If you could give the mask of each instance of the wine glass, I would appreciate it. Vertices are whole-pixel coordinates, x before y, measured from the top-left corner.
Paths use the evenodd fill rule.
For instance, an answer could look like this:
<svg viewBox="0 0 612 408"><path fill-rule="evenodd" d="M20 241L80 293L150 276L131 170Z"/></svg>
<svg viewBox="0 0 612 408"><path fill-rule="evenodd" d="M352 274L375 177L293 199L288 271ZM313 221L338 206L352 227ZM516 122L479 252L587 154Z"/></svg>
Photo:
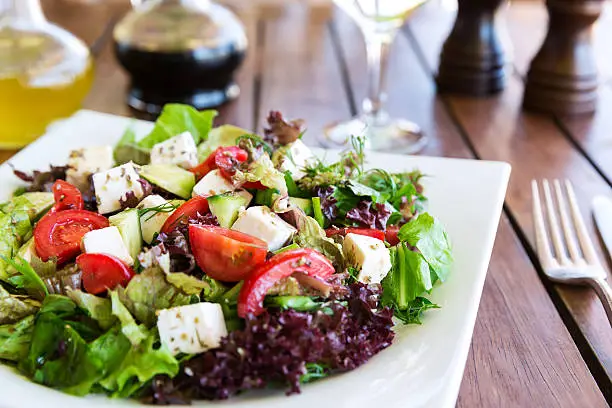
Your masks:
<svg viewBox="0 0 612 408"><path fill-rule="evenodd" d="M368 93L362 104L362 113L348 121L329 125L320 137L320 142L326 147L345 147L349 145L351 136L365 136L365 147L374 150L391 152L416 153L426 145L426 138L419 126L405 119L391 118L383 108L386 97L386 74L389 48L398 30L410 14L427 0L334 0L335 4L352 18L361 30L365 39L368 69Z"/></svg>

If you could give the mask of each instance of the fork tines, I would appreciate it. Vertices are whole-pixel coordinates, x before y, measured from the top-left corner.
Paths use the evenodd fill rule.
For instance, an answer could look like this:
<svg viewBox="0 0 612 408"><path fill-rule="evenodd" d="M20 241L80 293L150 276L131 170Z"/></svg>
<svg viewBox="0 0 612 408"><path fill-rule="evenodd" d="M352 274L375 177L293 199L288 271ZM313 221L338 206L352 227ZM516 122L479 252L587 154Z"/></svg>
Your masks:
<svg viewBox="0 0 612 408"><path fill-rule="evenodd" d="M598 264L595 250L580 212L572 185L569 181L565 180L562 186L558 179L553 181L555 195L553 196L549 181L544 179L542 183L546 213L548 222L548 230L544 219L537 180L532 180L533 210L537 252L543 267L545 268L563 266L577 266L589 264ZM554 245L550 246L549 235Z"/></svg>

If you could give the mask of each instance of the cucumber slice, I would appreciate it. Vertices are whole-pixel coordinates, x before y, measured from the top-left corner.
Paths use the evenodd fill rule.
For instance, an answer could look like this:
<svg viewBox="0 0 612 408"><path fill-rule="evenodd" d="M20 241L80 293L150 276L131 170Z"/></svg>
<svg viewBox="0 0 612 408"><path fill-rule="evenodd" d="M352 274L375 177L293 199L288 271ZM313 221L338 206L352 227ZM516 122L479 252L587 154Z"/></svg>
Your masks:
<svg viewBox="0 0 612 408"><path fill-rule="evenodd" d="M195 178L194 174L175 165L159 164L153 165L145 165L140 168L140 176L163 189L180 197L186 199L190 198L195 182Z"/></svg>
<svg viewBox="0 0 612 408"><path fill-rule="evenodd" d="M131 257L136 260L142 249L142 240L140 223L140 219L138 214L138 210L134 208L130 208L108 218L111 226L116 226L118 229Z"/></svg>
<svg viewBox="0 0 612 408"><path fill-rule="evenodd" d="M301 198L293 197L289 197L289 203L293 206L301 208L306 214L306 215L311 216L313 215L313 209L312 200L310 199Z"/></svg>
<svg viewBox="0 0 612 408"><path fill-rule="evenodd" d="M238 191L234 192L231 192L209 197L207 200L209 204L211 213L216 216L220 226L226 228L230 228L236 220L240 210L248 205L252 199L252 195L246 191Z"/></svg>

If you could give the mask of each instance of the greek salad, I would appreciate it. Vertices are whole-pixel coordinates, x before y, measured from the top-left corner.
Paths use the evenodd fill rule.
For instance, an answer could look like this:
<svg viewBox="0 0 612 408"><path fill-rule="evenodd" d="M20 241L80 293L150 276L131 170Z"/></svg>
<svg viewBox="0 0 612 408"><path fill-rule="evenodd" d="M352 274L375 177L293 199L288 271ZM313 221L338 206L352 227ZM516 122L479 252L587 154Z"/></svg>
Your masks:
<svg viewBox="0 0 612 408"><path fill-rule="evenodd" d="M301 140L305 128L300 120L286 121L279 112L270 112L263 136L229 125L213 127L214 111L197 111L187 105L168 104L148 135L140 138L129 128L116 146L82 147L70 152L66 165L28 173L15 169L14 174L25 182L0 209L0 359L35 382L78 396L99 392L115 398L135 398L150 404L187 404L196 399L224 399L251 389L274 387L298 394L302 384L356 368L393 343L395 324L421 324L425 310L439 307L427 299L432 290L447 278L452 264L451 248L442 224L427 212L421 172L390 173L382 169L366 170L363 140L353 137L352 147L332 163L317 158Z"/></svg>

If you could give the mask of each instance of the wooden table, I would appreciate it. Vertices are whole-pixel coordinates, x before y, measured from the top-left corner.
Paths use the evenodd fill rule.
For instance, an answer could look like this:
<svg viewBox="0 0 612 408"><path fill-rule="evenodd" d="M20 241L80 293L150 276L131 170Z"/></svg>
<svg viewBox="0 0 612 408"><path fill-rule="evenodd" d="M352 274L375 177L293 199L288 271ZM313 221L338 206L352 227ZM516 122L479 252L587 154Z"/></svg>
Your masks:
<svg viewBox="0 0 612 408"><path fill-rule="evenodd" d="M544 34L547 17L542 2L514 2L507 13L510 38L514 46L514 69L506 90L495 97L481 98L436 95L434 78L439 50L453 20L453 3L446 0L433 0L409 21L394 44L391 57L388 108L392 114L405 116L421 124L431 140L423 155L500 160L512 163L513 172L477 320L458 405L464 407L605 407L612 401L612 331L600 302L592 290L552 284L545 279L534 254L529 183L532 178L568 178L574 182L585 217L589 215L590 199L597 194L609 194L612 177L612 55L608 42L612 35L612 13L605 12L596 29L604 83L598 113L592 117L556 118L525 113L520 109L524 73ZM356 27L338 11L330 23L311 21L298 3L276 20L254 15L243 15L250 39L250 53L237 79L243 92L237 101L221 109L220 121L260 130L264 116L271 109L281 109L287 116L306 118L309 128L305 141L315 145L315 137L328 122L348 118L357 112L366 87L364 44ZM122 115L131 115L124 103L127 79L113 58L109 34L112 23L126 11L128 1L108 0L79 6L66 0L45 0L46 15L90 43L97 54L97 74L93 90L85 102L86 108ZM5 159L14 152L4 152Z"/></svg>

